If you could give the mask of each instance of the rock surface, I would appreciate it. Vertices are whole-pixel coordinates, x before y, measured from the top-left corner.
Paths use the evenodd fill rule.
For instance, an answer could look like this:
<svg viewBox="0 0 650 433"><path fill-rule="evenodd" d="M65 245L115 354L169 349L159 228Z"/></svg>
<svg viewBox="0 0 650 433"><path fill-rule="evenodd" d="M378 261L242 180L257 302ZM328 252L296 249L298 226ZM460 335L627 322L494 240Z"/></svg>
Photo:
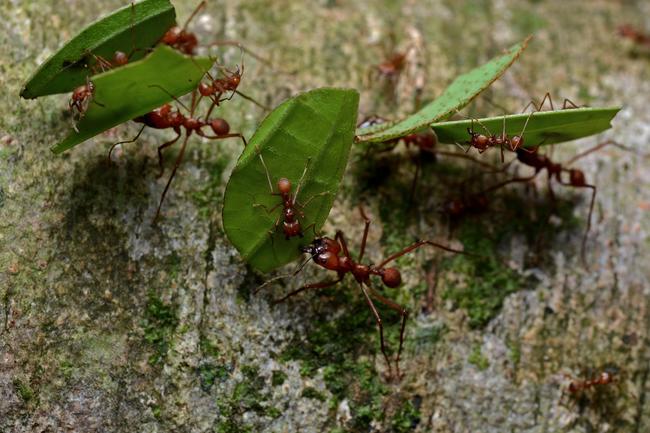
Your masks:
<svg viewBox="0 0 650 433"><path fill-rule="evenodd" d="M635 150L610 147L585 157L578 164L599 188L587 253L589 268L581 266L579 249L589 203L588 193L555 186L556 202L549 201L541 176L537 194L519 184L493 197L489 212L468 217L454 228L450 242L504 259L481 262L424 249L399 262L406 283L386 294L411 309L400 382L387 381L374 322L352 281L332 290L301 296L275 307L271 297L324 275L315 268L255 296L250 293L264 279L247 268L223 234L220 212L225 183L241 148L237 142L204 143L194 139L155 228L150 223L166 178L158 179L155 146L169 134L149 131L137 144L126 146L115 165L105 163L108 145L136 133L136 126L121 126L56 158L47 149L70 128L64 95L25 101L18 98L19 88L36 66L90 20L120 5L122 1L11 1L1 4L0 117L0 432L121 432L431 432L642 432L650 430L649 275L650 173L648 169L650 56L616 35L616 26L627 23L648 29L649 3L644 1L539 2L434 0L427 2L250 1L212 2L194 24L204 39L237 39L272 61L273 69L248 56L242 90L273 106L295 92L326 85L358 88L362 94L361 113L396 118L439 94L455 76L480 64L532 32L536 38L509 72L465 111L470 115L502 114L502 107L517 112L532 98L551 92L557 105L564 97L588 106L624 105L611 130L601 136L557 146L553 156L561 161L609 137ZM448 222L437 213L442 202L456 192L471 166L446 157L423 165L414 206L406 203L415 167L402 145L394 152L369 156L356 150L326 230L344 229L356 250L362 227L355 204L365 202L374 220L369 241L369 257L375 261L420 237L444 240ZM234 127L249 136L264 113L244 100L232 100L221 111ZM377 75L372 68L400 49L409 51L404 71L393 81ZM573 395L566 391L569 381L594 377L603 371L613 372L616 382ZM398 342L397 317L384 309L391 347ZM189 16L194 2L176 2L179 17ZM226 64L239 62L239 50L226 51Z"/></svg>

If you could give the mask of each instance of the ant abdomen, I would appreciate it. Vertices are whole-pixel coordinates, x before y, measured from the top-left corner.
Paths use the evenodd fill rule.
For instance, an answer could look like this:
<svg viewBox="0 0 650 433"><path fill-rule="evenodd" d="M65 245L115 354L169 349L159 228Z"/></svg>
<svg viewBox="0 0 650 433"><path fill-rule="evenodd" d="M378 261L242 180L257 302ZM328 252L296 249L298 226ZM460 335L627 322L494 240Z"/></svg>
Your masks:
<svg viewBox="0 0 650 433"><path fill-rule="evenodd" d="M221 118L215 118L217 119L213 119L210 123L211 128L216 135L219 136L226 135L230 132L230 127L229 123L225 120Z"/></svg>
<svg viewBox="0 0 650 433"><path fill-rule="evenodd" d="M391 288L395 288L401 285L402 280L401 279L401 274L398 269L394 268L386 268L382 270L381 275L382 281L386 286Z"/></svg>
<svg viewBox="0 0 650 433"><path fill-rule="evenodd" d="M570 184L574 186L584 186L586 185L586 181L584 173L581 170L577 169L569 169L569 174Z"/></svg>

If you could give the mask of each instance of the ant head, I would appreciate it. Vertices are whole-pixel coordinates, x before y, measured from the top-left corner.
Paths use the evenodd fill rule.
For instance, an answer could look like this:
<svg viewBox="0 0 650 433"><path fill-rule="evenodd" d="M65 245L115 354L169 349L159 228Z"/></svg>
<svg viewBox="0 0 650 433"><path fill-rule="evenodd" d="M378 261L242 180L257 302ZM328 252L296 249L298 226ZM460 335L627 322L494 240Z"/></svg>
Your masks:
<svg viewBox="0 0 650 433"><path fill-rule="evenodd" d="M129 60L128 55L125 53L121 51L116 51L114 57L114 61L117 66L123 66L127 64Z"/></svg>
<svg viewBox="0 0 650 433"><path fill-rule="evenodd" d="M230 75L227 75L226 82L227 82L228 90L236 90L241 81L241 79L243 72L243 66L241 72L238 65L237 68L235 72L232 72L228 71Z"/></svg>
<svg viewBox="0 0 650 433"><path fill-rule="evenodd" d="M199 92L202 96L206 97L211 95L215 93L214 88L212 85L201 82L198 87Z"/></svg>
<svg viewBox="0 0 650 433"><path fill-rule="evenodd" d="M382 270L381 275L382 281L384 285L391 288L395 288L399 286L402 282L401 278L401 274L398 269L394 268L387 268Z"/></svg>
<svg viewBox="0 0 650 433"><path fill-rule="evenodd" d="M211 119L210 125L214 133L218 136L223 136L228 134L230 130L230 127L227 121L221 118L216 118L212 120Z"/></svg>
<svg viewBox="0 0 650 433"><path fill-rule="evenodd" d="M586 185L586 181L584 173L581 170L577 169L570 169L569 172L570 184L573 186L584 186Z"/></svg>
<svg viewBox="0 0 650 433"><path fill-rule="evenodd" d="M487 149L488 146L489 148L490 141L489 137L483 134L477 133L472 133L472 138L474 142L474 147L475 147L480 150Z"/></svg>
<svg viewBox="0 0 650 433"><path fill-rule="evenodd" d="M176 43L179 39L180 36L183 31L181 27L175 26L169 29L163 36L161 40L162 43L168 45L172 45Z"/></svg>
<svg viewBox="0 0 650 433"><path fill-rule="evenodd" d="M333 239L325 237L314 239L311 244L302 247L301 250L304 253L311 254L314 258L318 255L328 252L332 253L336 255L340 252L340 247L337 241Z"/></svg>
<svg viewBox="0 0 650 433"><path fill-rule="evenodd" d="M282 178L280 179L279 179L277 184L278 190L281 194L289 194L291 191L291 182L286 178Z"/></svg>

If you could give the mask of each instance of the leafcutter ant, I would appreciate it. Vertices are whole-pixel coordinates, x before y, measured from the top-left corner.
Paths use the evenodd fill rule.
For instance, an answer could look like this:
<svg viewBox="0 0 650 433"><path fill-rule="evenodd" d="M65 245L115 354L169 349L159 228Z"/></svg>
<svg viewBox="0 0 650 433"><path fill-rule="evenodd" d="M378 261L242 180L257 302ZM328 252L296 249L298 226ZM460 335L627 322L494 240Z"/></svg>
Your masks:
<svg viewBox="0 0 650 433"><path fill-rule="evenodd" d="M162 193L153 223L159 218L161 208L167 192L179 166L183 159L188 139L194 132L202 138L217 140L235 137L240 138L245 147L247 143L245 137L240 133L230 133L230 126L226 120L221 118L203 119L193 116L197 105L194 93L190 109L176 98L174 98L190 115L184 116L178 109L174 110L170 104L164 104L163 106L133 120L144 125L133 139L116 143L111 146L108 155L109 163L112 151L118 145L135 142L147 126L156 129L173 129L177 136L157 148L160 170L159 177L163 174L164 169L162 151L177 142L181 137L183 127L185 131L185 136L175 162L170 176ZM202 130L206 127L210 127L214 135L208 135Z"/></svg>
<svg viewBox="0 0 650 433"><path fill-rule="evenodd" d="M527 177L517 177L511 178L496 184L482 191L481 194L496 190L512 183L526 183L532 181L543 170L547 170L547 181L549 194L553 200L554 197L550 182L553 178L562 185L577 188L587 188L592 191L587 221L587 226L584 233L581 245L581 259L586 267L586 242L591 226L591 221L597 190L596 186L587 183L586 178L583 171L575 168L568 168L576 161L606 146L611 145L618 147L624 150L629 150L628 148L612 140L608 140L597 145L577 155L563 164L553 162L549 157L538 153L536 148L534 151L528 151L524 149L517 149L517 161L534 169L536 173ZM568 174L568 182L564 175L562 174Z"/></svg>
<svg viewBox="0 0 650 433"><path fill-rule="evenodd" d="M311 200L320 195L329 194L329 192L314 195L308 199L305 203L301 204L297 199L304 181L310 163L310 159L307 160L302 174L299 180L294 193L292 191L292 185L289 179L284 177L280 178L277 182L277 192L274 191L272 180L268 169L260 151L258 149L258 155L264 169L268 182L271 195L280 197L281 201L270 209L266 209L268 213L272 213L282 205L282 211L274 224L274 228L270 233L272 240L274 234L281 222L286 241L296 236L301 238L304 236L302 226L300 220L305 218L303 210ZM314 228L315 224L313 222L307 229ZM267 207L258 204L253 206Z"/></svg>
<svg viewBox="0 0 650 433"><path fill-rule="evenodd" d="M395 311L401 316L399 347L395 361L395 369L398 378L400 377L399 362L404 340L405 326L409 313L406 308L380 294L371 284L371 276L380 277L383 285L390 288L396 288L402 284L401 272L395 267L387 267L391 262L424 246L432 246L453 253L470 254L429 240L420 240L391 255L376 265L362 263L364 256L371 221L366 215L364 209L360 205L359 209L365 225L358 258L354 259L348 249L344 233L340 230L336 232L334 239L327 237L318 237L300 250L310 256L293 275L297 274L309 260L313 260L317 265L327 270L336 272L337 279L308 284L292 291L273 303L280 303L297 294L309 289L323 289L340 283L347 274L351 274L355 279L376 321L379 330L381 351L386 361L389 371L389 375L392 376L392 365L388 355L384 335L383 322L373 300L381 303ZM268 284L271 280L265 283L262 287Z"/></svg>

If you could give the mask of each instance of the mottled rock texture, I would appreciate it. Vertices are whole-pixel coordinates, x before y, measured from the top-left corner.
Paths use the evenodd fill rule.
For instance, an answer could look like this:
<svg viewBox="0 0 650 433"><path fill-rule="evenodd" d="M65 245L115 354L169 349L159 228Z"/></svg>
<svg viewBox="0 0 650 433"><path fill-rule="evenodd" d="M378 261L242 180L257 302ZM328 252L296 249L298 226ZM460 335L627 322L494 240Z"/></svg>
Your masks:
<svg viewBox="0 0 650 433"><path fill-rule="evenodd" d="M272 106L294 93L324 85L354 87L362 93L361 112L395 118L439 94L456 75L482 63L532 32L536 36L520 60L464 113L479 115L518 111L531 99L551 91L557 105L565 97L583 105L624 105L611 130L601 136L556 146L554 157L561 161L606 138L615 138L635 151L607 148L577 163L599 190L587 248L588 270L580 264L579 247L589 203L587 192L555 186L556 201L549 201L542 175L535 191L517 184L491 198L490 210L455 224L449 242L504 260L480 261L424 249L400 261L405 285L386 294L410 308L401 383L387 382L374 322L353 282L272 307L272 297L324 275L311 267L298 277L251 296L263 278L247 268L223 234L220 214L225 183L241 148L238 142L202 142L194 138L155 228L150 223L166 178L158 179L155 149L170 133L148 131L138 143L126 147L117 164L106 164L106 150L112 142L135 135L136 125L121 126L58 157L47 149L70 129L65 95L25 101L18 98L19 87L38 64L89 21L123 3L116 0L7 0L0 5L0 345L0 431L5 432L411 432L650 432L648 279L650 212L649 128L650 56L616 35L617 26L626 22L650 31L648 1L353 1L212 1L194 24L204 39L237 39L272 61L273 69L248 56L242 90ZM487 176L462 184L477 168L446 157L423 163L414 205L406 203L418 155L402 148L369 157L356 149L326 230L344 229L356 249L363 225L354 205L363 200L374 220L369 243L369 258L376 260L421 236L445 241L449 230L439 206L452 195L491 182ZM245 101L234 99L220 110L234 128L250 136L264 112ZM616 373L617 382L574 397L566 392L569 377L586 379L606 369ZM409 49L405 71L393 83L377 76L372 69L392 52ZM397 317L384 309L391 347L397 344ZM175 1L180 18L190 14L194 2ZM239 50L230 50L223 60L232 66L239 61Z"/></svg>

